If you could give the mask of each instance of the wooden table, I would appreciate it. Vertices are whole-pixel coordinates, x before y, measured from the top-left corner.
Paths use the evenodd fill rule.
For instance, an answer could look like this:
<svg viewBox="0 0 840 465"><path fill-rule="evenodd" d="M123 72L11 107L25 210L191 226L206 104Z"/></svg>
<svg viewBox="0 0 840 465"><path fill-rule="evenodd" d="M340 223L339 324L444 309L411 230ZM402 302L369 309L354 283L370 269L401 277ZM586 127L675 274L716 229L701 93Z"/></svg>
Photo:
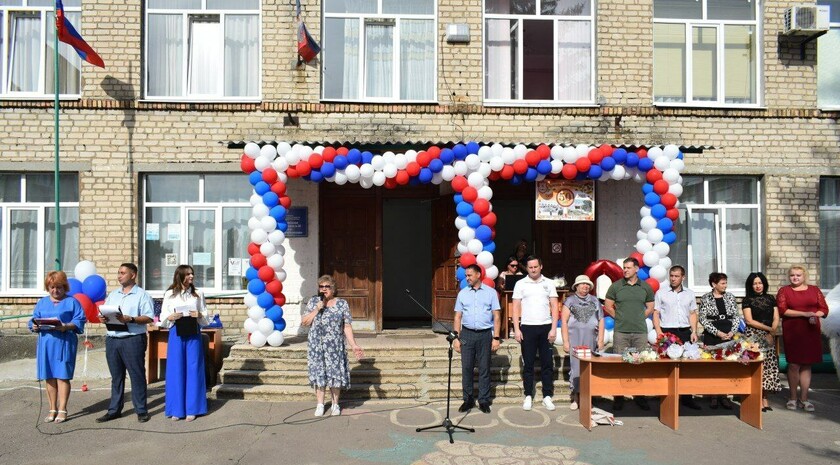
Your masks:
<svg viewBox="0 0 840 465"><path fill-rule="evenodd" d="M580 423L591 431L592 396L615 395L640 395L661 396L659 421L675 430L679 428L679 396L684 394L695 395L741 395L740 419L755 428L762 429L762 361L752 361L746 364L733 361L701 360L660 360L638 364L630 364L614 357L595 357L591 358L580 358Z"/></svg>
<svg viewBox="0 0 840 465"><path fill-rule="evenodd" d="M148 348L146 352L146 372L147 382L151 383L159 380L159 369L160 361L167 358L167 350L169 334L169 330L165 328L161 328L154 325L148 325ZM222 364L222 353L223 349L222 338L222 329L218 328L202 328L201 332L209 335L210 339L209 344L209 348L211 361L216 372L220 371Z"/></svg>

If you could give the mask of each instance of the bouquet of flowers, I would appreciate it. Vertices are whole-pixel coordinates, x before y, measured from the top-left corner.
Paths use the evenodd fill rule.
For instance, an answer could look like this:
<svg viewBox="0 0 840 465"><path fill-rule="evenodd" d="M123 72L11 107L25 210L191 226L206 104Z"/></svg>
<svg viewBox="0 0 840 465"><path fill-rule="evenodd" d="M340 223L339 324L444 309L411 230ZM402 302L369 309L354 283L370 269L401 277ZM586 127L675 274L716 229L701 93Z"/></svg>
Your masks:
<svg viewBox="0 0 840 465"><path fill-rule="evenodd" d="M658 360L659 356L652 348L647 348L640 350L634 347L631 347L624 350L622 354L622 361L633 364L639 364L645 362Z"/></svg>
<svg viewBox="0 0 840 465"><path fill-rule="evenodd" d="M669 348L673 345L681 345L682 341L674 334L666 332L661 334L656 340L654 346L660 358L667 358L678 359L682 354L681 352L675 357L668 353ZM671 353L676 353L678 349L674 349Z"/></svg>
<svg viewBox="0 0 840 465"><path fill-rule="evenodd" d="M682 358L689 360L697 360L701 359L703 353L700 348L699 344L692 343L688 342L683 345L683 349Z"/></svg>
<svg viewBox="0 0 840 465"><path fill-rule="evenodd" d="M701 358L706 359L737 361L746 363L752 360L763 360L763 355L760 349L760 342L736 334L732 340L725 343L714 346L706 347Z"/></svg>

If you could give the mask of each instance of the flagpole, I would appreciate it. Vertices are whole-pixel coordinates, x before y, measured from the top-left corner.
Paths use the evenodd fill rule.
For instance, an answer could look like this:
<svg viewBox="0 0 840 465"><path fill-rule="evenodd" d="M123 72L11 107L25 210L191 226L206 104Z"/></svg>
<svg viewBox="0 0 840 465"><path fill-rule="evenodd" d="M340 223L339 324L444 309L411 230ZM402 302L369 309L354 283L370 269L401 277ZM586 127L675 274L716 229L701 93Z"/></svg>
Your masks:
<svg viewBox="0 0 840 465"><path fill-rule="evenodd" d="M55 270L62 270L61 257L60 207L60 158L59 129L59 44L58 36L59 34L58 27L58 12L56 6L54 13L56 21L54 25L54 142L54 185L55 207L55 242L56 246L55 255Z"/></svg>

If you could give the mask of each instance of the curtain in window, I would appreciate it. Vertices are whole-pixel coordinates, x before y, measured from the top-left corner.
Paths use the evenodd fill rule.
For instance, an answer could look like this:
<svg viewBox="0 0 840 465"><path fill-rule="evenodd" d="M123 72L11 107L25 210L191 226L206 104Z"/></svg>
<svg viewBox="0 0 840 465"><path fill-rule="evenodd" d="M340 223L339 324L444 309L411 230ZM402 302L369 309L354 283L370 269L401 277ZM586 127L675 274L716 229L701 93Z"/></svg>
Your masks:
<svg viewBox="0 0 840 465"><path fill-rule="evenodd" d="M686 65L685 26L681 24L653 24L654 36L654 70L653 74L654 88L654 100L658 102L686 102L686 90L685 75Z"/></svg>
<svg viewBox="0 0 840 465"><path fill-rule="evenodd" d="M148 61L147 65L148 81L147 94L151 96L183 96L183 59L184 55L183 32L183 15L172 15L150 14L148 18Z"/></svg>
<svg viewBox="0 0 840 465"><path fill-rule="evenodd" d="M394 26L390 24L369 23L365 25L365 45L366 97L378 97L389 98L394 96L393 88L394 58L394 39L393 34Z"/></svg>
<svg viewBox="0 0 840 465"><path fill-rule="evenodd" d="M222 290L241 290L246 288L246 281L242 275L248 267L249 254L246 249L250 241L248 222L252 214L250 209L246 207L229 207L222 210L223 221L222 228L222 258L221 263L223 268L222 281ZM229 262L231 258L242 260L242 272L237 275L229 272Z"/></svg>
<svg viewBox="0 0 840 465"><path fill-rule="evenodd" d="M751 103L756 101L756 82L755 71L756 67L755 40L754 26L726 25L724 29L724 60L725 74L724 79L726 103Z"/></svg>
<svg viewBox="0 0 840 465"><path fill-rule="evenodd" d="M59 94L80 94L81 74L81 59L71 46L59 41ZM54 27L47 27L47 33L46 42L47 50L45 76L46 80L45 93L53 93L55 88L54 77ZM81 31L81 12L66 12L65 14L77 30ZM47 12L47 24L54 25L55 17L53 12Z"/></svg>
<svg viewBox="0 0 840 465"><path fill-rule="evenodd" d="M726 268L730 288L741 288L744 284L749 273L758 269L758 244L757 229L758 225L757 210L753 209L726 209L726 216L725 234L726 242Z"/></svg>
<svg viewBox="0 0 840 465"><path fill-rule="evenodd" d="M817 74L817 91L818 105L822 107L831 106L840 106L840 59L840 28L836 27L818 39ZM833 7L832 9L832 17L835 13ZM836 8L840 11L840 5Z"/></svg>
<svg viewBox="0 0 840 465"><path fill-rule="evenodd" d="M486 21L486 62L485 79L486 99L516 99L516 73L517 63L516 59L517 37L516 20L492 19Z"/></svg>
<svg viewBox="0 0 840 465"><path fill-rule="evenodd" d="M434 24L432 20L403 20L400 25L401 29L400 52L401 61L400 78L400 98L404 100L432 100L434 96L435 73L434 52L435 43Z"/></svg>
<svg viewBox="0 0 840 465"><path fill-rule="evenodd" d="M591 90L591 79L592 47L589 21L558 21L557 38L558 87L557 92L557 99L563 101L592 101Z"/></svg>
<svg viewBox="0 0 840 465"><path fill-rule="evenodd" d="M10 288L41 288L37 274L37 236L38 214L37 210L11 210L10 215Z"/></svg>
<svg viewBox="0 0 840 465"><path fill-rule="evenodd" d="M225 59L224 67L225 71L225 96L259 96L259 55L257 34L259 30L258 23L258 17L254 15L226 15L225 20L225 49L224 53Z"/></svg>
<svg viewBox="0 0 840 465"><path fill-rule="evenodd" d="M220 72L223 68L223 58L219 51L219 44L222 32L218 17L211 18L191 18L190 23L189 50L188 89L188 95L205 95L220 96L223 92L223 76Z"/></svg>
<svg viewBox="0 0 840 465"><path fill-rule="evenodd" d="M68 276L72 277L74 268L78 262L79 252L79 211L78 207L61 207L60 212L61 234L61 242L62 248L61 259L62 269L67 271ZM44 269L51 270L55 268L55 209L48 206L45 210L45 246Z"/></svg>
<svg viewBox="0 0 840 465"><path fill-rule="evenodd" d="M357 99L359 82L359 19L326 18L324 23L323 40L323 94L325 99Z"/></svg>
<svg viewBox="0 0 840 465"><path fill-rule="evenodd" d="M23 13L21 14L13 14L11 20L9 60L10 64L9 92L39 92L39 81L41 58L41 23L39 14Z"/></svg>
<svg viewBox="0 0 840 465"><path fill-rule="evenodd" d="M704 210L693 210L690 214L689 224L688 241L693 262L692 274L694 286L703 286L708 283L707 278L710 273L719 270L717 253L718 242L717 211Z"/></svg>
<svg viewBox="0 0 840 465"><path fill-rule="evenodd" d="M194 268L196 287L207 287L212 288L216 287L215 273L217 269L213 266L215 258L215 210L189 210L188 215L188 252L189 256L182 260L182 263L188 263Z"/></svg>

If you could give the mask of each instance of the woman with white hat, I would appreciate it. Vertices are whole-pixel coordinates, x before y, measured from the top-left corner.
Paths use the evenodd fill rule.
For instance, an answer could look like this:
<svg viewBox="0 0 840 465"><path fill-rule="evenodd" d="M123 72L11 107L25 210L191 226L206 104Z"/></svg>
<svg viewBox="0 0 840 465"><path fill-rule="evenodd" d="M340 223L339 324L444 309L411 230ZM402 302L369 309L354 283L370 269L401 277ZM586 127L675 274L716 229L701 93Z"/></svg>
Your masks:
<svg viewBox="0 0 840 465"><path fill-rule="evenodd" d="M594 286L590 279L585 275L578 275L572 286L573 294L566 298L561 311L563 350L569 354L572 347L587 346L592 350L595 346L597 340L597 349L602 351L604 344L604 315L603 308L598 298L590 293ZM579 401L579 380L580 374L579 359L570 356L570 380L572 395L570 407L573 411L578 409Z"/></svg>

